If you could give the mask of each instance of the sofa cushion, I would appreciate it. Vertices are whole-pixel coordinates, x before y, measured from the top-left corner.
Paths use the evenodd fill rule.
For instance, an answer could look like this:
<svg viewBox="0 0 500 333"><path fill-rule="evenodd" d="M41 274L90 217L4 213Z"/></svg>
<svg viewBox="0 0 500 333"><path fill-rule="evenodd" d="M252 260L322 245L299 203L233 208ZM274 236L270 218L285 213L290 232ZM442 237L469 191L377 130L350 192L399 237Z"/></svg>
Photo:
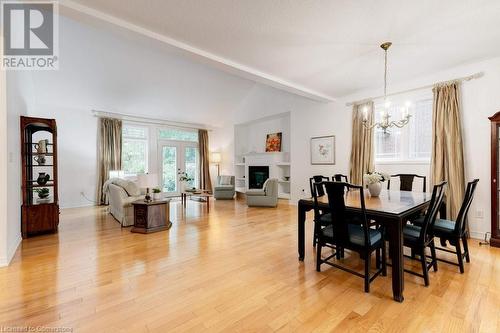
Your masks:
<svg viewBox="0 0 500 333"><path fill-rule="evenodd" d="M120 179L116 179L112 182L116 185L121 187L126 191L129 196L140 196L141 192L138 186L133 182L128 180Z"/></svg>
<svg viewBox="0 0 500 333"><path fill-rule="evenodd" d="M219 185L232 185L231 180L232 176L220 176L220 181Z"/></svg>
<svg viewBox="0 0 500 333"><path fill-rule="evenodd" d="M266 194L263 190L259 189L248 189L245 194L248 196L265 196Z"/></svg>

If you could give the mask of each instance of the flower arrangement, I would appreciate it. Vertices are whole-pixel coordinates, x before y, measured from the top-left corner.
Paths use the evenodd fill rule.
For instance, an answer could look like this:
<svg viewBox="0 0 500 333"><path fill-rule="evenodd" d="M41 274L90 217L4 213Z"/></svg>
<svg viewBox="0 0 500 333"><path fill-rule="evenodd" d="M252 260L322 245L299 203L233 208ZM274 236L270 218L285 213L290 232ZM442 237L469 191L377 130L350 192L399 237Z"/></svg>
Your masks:
<svg viewBox="0 0 500 333"><path fill-rule="evenodd" d="M375 172L370 172L364 175L364 181L366 185L374 184L386 181L389 177L387 174L374 171Z"/></svg>
<svg viewBox="0 0 500 333"><path fill-rule="evenodd" d="M179 168L177 173L179 177L179 181L184 182L184 181L187 182L193 181L194 179L190 177L187 173L188 172L181 171Z"/></svg>

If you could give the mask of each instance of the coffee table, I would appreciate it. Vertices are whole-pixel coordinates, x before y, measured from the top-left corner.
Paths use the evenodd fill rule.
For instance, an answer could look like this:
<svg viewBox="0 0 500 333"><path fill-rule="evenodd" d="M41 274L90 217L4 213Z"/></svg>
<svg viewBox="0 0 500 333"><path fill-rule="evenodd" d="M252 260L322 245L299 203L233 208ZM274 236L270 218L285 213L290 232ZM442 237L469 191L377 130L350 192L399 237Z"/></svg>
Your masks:
<svg viewBox="0 0 500 333"><path fill-rule="evenodd" d="M193 197L202 199L201 202L206 202L207 210L208 213L210 209L210 198L213 196L206 190L199 190L195 192L185 191L181 192L181 201L184 207L186 207L187 197L193 198Z"/></svg>

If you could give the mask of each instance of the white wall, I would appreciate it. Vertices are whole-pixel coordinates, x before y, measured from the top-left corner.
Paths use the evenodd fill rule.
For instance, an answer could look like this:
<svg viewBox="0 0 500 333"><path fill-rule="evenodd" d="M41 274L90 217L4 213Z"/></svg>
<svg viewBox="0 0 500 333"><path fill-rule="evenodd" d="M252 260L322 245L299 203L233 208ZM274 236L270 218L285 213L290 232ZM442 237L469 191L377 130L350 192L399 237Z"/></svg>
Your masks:
<svg viewBox="0 0 500 333"><path fill-rule="evenodd" d="M7 202L8 192L7 184L8 176L8 154L2 153L4 154L0 154L0 184L6 184L0 187L0 267L8 264L7 245L6 239L7 235L8 213L9 206ZM6 75L5 71L0 71L0 148L3 152L8 151L8 144L7 140L8 134L7 110L6 91ZM0 35L0 43L3 43L3 37Z"/></svg>

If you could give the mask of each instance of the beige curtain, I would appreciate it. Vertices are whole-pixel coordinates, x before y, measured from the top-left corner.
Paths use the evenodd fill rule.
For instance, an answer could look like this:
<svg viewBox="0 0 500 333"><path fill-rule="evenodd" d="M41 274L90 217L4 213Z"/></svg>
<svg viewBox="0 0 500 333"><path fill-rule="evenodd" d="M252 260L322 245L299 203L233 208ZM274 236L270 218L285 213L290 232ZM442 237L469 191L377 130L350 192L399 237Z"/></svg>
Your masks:
<svg viewBox="0 0 500 333"><path fill-rule="evenodd" d="M364 113L364 109L366 106L368 124L373 124L374 119L373 110L374 106L372 101L367 103L359 105L354 105L352 116L352 144L350 162L350 179L352 184L363 185L363 175L370 171L374 171L374 157L373 134L373 130L368 130L363 125Z"/></svg>
<svg viewBox="0 0 500 333"><path fill-rule="evenodd" d="M431 167L431 180L434 185L444 180L448 182L446 194L446 206L447 218L452 219L456 218L460 209L464 195L465 180L464 173L463 144L461 130L460 101L460 89L458 81L450 84L434 86L433 91L434 96L433 105L433 132Z"/></svg>
<svg viewBox="0 0 500 333"><path fill-rule="evenodd" d="M97 196L98 203L102 205L107 204L107 200L106 195L103 191L103 185L109 179L109 170L121 170L122 135L122 121L117 119L99 118L98 157L98 173Z"/></svg>
<svg viewBox="0 0 500 333"><path fill-rule="evenodd" d="M209 150L209 146L208 131L199 129L199 141L200 163L200 187L205 190L212 191L212 187L210 173Z"/></svg>

